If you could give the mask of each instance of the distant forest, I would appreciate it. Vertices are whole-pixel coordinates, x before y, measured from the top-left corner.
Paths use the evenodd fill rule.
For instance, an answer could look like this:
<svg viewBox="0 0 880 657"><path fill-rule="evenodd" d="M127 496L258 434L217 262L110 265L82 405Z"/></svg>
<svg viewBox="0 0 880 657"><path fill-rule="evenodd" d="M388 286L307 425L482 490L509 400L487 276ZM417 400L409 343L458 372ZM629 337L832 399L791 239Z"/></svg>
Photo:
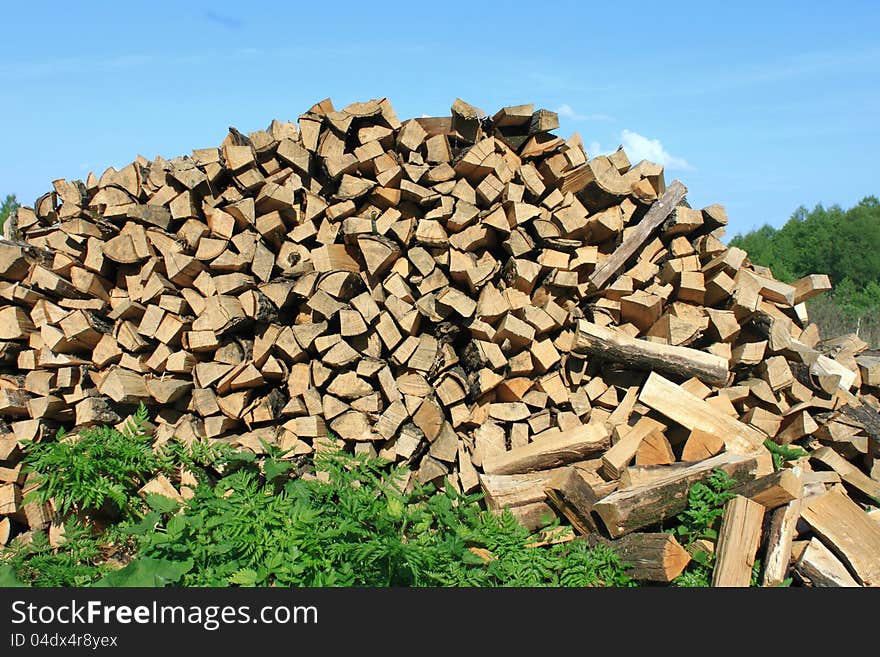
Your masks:
<svg viewBox="0 0 880 657"><path fill-rule="evenodd" d="M819 326L823 338L853 331L874 347L880 346L880 201L874 196L867 196L849 210L836 205L828 208L818 205L811 211L800 207L780 229L768 226L731 238L730 245L744 249L753 263L769 267L776 278L788 282L812 273L828 273L834 287L833 291L808 303L810 316Z"/></svg>

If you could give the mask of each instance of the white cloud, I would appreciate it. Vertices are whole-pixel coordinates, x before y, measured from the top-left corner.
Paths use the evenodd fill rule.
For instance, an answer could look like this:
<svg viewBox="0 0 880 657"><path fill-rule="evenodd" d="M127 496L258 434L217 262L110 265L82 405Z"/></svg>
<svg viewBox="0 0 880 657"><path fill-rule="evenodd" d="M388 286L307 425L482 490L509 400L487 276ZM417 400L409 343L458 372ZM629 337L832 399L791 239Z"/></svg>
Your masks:
<svg viewBox="0 0 880 657"><path fill-rule="evenodd" d="M664 149L659 139L651 139L630 130L624 129L621 134L621 143L631 162L636 163L643 159L662 165L668 169L689 170L694 169L685 159L671 154Z"/></svg>
<svg viewBox="0 0 880 657"><path fill-rule="evenodd" d="M610 121L614 119L610 116L605 114L578 114L570 105L566 103L561 105L556 111L560 117L576 121L584 121L588 120L597 121Z"/></svg>
<svg viewBox="0 0 880 657"><path fill-rule="evenodd" d="M592 158L603 154L607 154L612 151L602 148L601 144L597 141L593 140L590 143L586 145L585 149L588 157Z"/></svg>

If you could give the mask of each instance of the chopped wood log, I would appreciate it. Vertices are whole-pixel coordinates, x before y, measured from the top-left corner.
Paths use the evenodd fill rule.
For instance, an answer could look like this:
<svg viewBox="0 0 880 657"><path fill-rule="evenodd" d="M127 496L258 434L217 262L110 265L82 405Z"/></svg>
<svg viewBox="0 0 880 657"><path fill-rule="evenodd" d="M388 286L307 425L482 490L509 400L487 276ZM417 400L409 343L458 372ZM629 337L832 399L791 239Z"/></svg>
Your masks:
<svg viewBox="0 0 880 657"><path fill-rule="evenodd" d="M858 582L865 586L880 587L880 561L876 558L880 551L880 525L873 520L857 505L842 492L833 490L805 502L801 516L813 529L822 540L847 566Z"/></svg>
<svg viewBox="0 0 880 657"><path fill-rule="evenodd" d="M876 387L880 388L880 355L863 354L856 357L856 361L858 365L863 385Z"/></svg>
<svg viewBox="0 0 880 657"><path fill-rule="evenodd" d="M795 499L785 505L778 508L771 512L769 526L766 533L767 537L767 546L764 561L764 571L762 577L762 585L766 587L781 585L786 578L789 568L792 551L792 541L794 537L802 503L801 499Z"/></svg>
<svg viewBox="0 0 880 657"><path fill-rule="evenodd" d="M690 430L700 430L722 439L728 451L741 454L749 454L762 451L764 438L761 433L734 419L715 412L709 404L684 390L656 373L652 373L648 378L639 396L641 402Z"/></svg>
<svg viewBox="0 0 880 657"><path fill-rule="evenodd" d="M184 499L171 482L165 475L159 474L145 484L138 490L138 494L144 498L151 494L166 497L180 504L184 504Z"/></svg>
<svg viewBox="0 0 880 657"><path fill-rule="evenodd" d="M796 281L792 284L795 290L794 297L792 301L792 305L800 304L824 292L831 290L832 286L829 277L824 274L813 274L804 277Z"/></svg>
<svg viewBox="0 0 880 657"><path fill-rule="evenodd" d="M577 340L571 351L578 353L585 353L632 368L653 371L660 371L683 377L696 377L710 384L724 386L730 377L727 361L717 356L690 348L659 344L632 338L621 332L583 320L578 320Z"/></svg>
<svg viewBox="0 0 880 657"><path fill-rule="evenodd" d="M486 503L489 509L500 509L525 505L545 501L546 497L545 488L549 480L557 474L560 470L547 470L522 474L506 475L480 474L479 479L480 485L485 495Z"/></svg>
<svg viewBox="0 0 880 657"><path fill-rule="evenodd" d="M690 432L686 442L682 450L681 460L687 462L700 461L709 458L718 454L724 449L724 443L723 438L715 434L706 432L699 429L695 429Z"/></svg>
<svg viewBox="0 0 880 657"><path fill-rule="evenodd" d="M725 453L701 462L674 469L664 476L642 485L620 489L597 502L594 508L612 539L657 523L664 518L675 516L687 507L687 492L690 486L709 477L715 468L721 468L739 483L753 478L758 460L754 457Z"/></svg>
<svg viewBox="0 0 880 657"><path fill-rule="evenodd" d="M681 574L691 560L691 556L687 552L670 533L632 533L608 543L620 557L622 562L627 565L626 573L635 580L662 583L669 583Z"/></svg>
<svg viewBox="0 0 880 657"><path fill-rule="evenodd" d="M611 479L619 478L622 470L632 461L639 449L644 439L653 432L664 428L662 424L650 418L643 417L633 427L623 431L619 439L602 457L602 469L604 474Z"/></svg>
<svg viewBox="0 0 880 657"><path fill-rule="evenodd" d="M849 572L844 564L817 538L812 538L801 554L795 565L795 570L801 578L806 579L813 587L861 587Z"/></svg>
<svg viewBox="0 0 880 657"><path fill-rule="evenodd" d="M661 197L652 206L636 227L610 257L605 260L590 276L590 283L595 289L600 289L611 279L619 273L629 260L651 236L667 218L674 208L678 206L687 192L687 188L677 180L671 183Z"/></svg>
<svg viewBox="0 0 880 657"><path fill-rule="evenodd" d="M799 473L792 469L785 469L744 483L734 488L732 492L757 502L769 510L779 507L802 497L803 493L803 483Z"/></svg>
<svg viewBox="0 0 880 657"><path fill-rule="evenodd" d="M829 447L821 447L810 453L810 460L835 471L846 485L866 496L876 504L880 504L880 482L866 475L860 470L846 460Z"/></svg>
<svg viewBox="0 0 880 657"><path fill-rule="evenodd" d="M555 435L503 453L489 456L483 463L483 471L490 474L511 474L529 472L557 467L574 462L607 448L610 441L608 433L604 427L588 424L566 431L562 431Z"/></svg>
<svg viewBox="0 0 880 657"><path fill-rule="evenodd" d="M635 456L635 465L640 466L661 465L674 463L675 457L672 448L666 437L660 430L654 429L647 434L641 442Z"/></svg>
<svg viewBox="0 0 880 657"><path fill-rule="evenodd" d="M597 530L596 523L592 516L593 505L598 498L596 493L577 468L569 466L561 469L554 473L544 484L544 492L554 507L565 516L575 529L582 535L587 535Z"/></svg>
<svg viewBox="0 0 880 657"><path fill-rule="evenodd" d="M151 397L144 378L135 372L117 367L109 372L101 383L98 389L100 393L121 404L135 404L149 401Z"/></svg>
<svg viewBox="0 0 880 657"><path fill-rule="evenodd" d="M712 587L748 587L751 581L753 567L761 536L762 523L765 511L765 506L738 494L725 504L716 550L716 559L713 571Z"/></svg>

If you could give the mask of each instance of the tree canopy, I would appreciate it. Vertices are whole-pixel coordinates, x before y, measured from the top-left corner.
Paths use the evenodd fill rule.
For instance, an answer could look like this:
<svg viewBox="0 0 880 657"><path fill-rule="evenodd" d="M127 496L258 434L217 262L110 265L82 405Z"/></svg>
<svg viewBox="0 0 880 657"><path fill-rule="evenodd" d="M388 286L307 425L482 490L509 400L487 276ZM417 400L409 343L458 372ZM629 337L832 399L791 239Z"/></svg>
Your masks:
<svg viewBox="0 0 880 657"><path fill-rule="evenodd" d="M811 211L801 206L781 228L775 229L767 225L743 235L738 233L729 243L747 251L752 262L769 267L776 278L789 282L812 273L828 273L834 287L834 297L843 312L853 317L880 311L880 202L876 196L867 196L851 208L845 210L836 204L828 208L818 205Z"/></svg>
<svg viewBox="0 0 880 657"><path fill-rule="evenodd" d="M0 230L1 230L7 219L10 216L14 213L20 205L17 200L15 195L11 194L6 196L5 200L0 205Z"/></svg>

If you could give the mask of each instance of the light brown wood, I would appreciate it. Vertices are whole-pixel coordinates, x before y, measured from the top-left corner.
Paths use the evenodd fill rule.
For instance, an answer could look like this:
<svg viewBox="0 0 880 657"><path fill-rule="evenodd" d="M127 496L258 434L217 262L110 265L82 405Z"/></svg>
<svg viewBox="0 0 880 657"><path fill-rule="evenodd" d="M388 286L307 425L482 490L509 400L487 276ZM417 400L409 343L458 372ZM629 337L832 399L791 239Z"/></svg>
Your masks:
<svg viewBox="0 0 880 657"><path fill-rule="evenodd" d="M578 321L577 340L572 351L590 354L631 368L665 372L684 377L694 376L711 384L725 385L730 375L727 363L724 359L704 352L684 347L665 345L634 339L620 332L583 320Z"/></svg>
<svg viewBox="0 0 880 657"><path fill-rule="evenodd" d="M738 482L753 478L757 465L757 458L725 453L698 463L688 464L683 467L670 467L670 471L644 484L620 489L598 501L594 507L610 536L617 537L654 524L661 518L673 517L687 507L687 491L692 484L706 479L717 468L722 468Z"/></svg>
<svg viewBox="0 0 880 657"><path fill-rule="evenodd" d="M810 460L835 471L847 486L851 487L876 503L880 502L880 482L868 476L846 460L829 447L821 447L810 453Z"/></svg>
<svg viewBox="0 0 880 657"><path fill-rule="evenodd" d="M759 503L769 510L785 505L794 500L802 498L803 492L803 484L799 470L785 469L744 483L733 489L735 493Z"/></svg>
<svg viewBox="0 0 880 657"><path fill-rule="evenodd" d="M609 447L610 438L604 427L590 424L566 431L560 431L555 435L506 452L488 457L483 463L484 472L494 474L511 474L543 470L575 462Z"/></svg>
<svg viewBox="0 0 880 657"><path fill-rule="evenodd" d="M616 443L602 456L602 471L608 477L614 479L620 477L620 473L635 457L644 439L653 432L665 428L662 424L650 418L643 417L631 428L614 428L620 436Z"/></svg>
<svg viewBox="0 0 880 657"><path fill-rule="evenodd" d="M669 583L681 574L691 560L691 556L687 552L670 533L633 533L608 543L627 566L627 574L635 580L662 583Z"/></svg>
<svg viewBox="0 0 880 657"><path fill-rule="evenodd" d="M649 211L638 225L637 230L632 232L610 258L609 258L590 275L590 282L596 289L601 288L614 276L620 271L625 264L652 235L684 197L687 192L687 188L683 184L676 180L668 186L662 197L654 203Z"/></svg>
<svg viewBox="0 0 880 657"><path fill-rule="evenodd" d="M724 443L723 438L715 434L706 432L699 429L695 429L690 431L688 438L682 450L681 460L687 462L700 461L709 458L718 454L724 449Z"/></svg>
<svg viewBox="0 0 880 657"><path fill-rule="evenodd" d="M801 578L807 580L813 587L860 587L860 585L851 575L844 564L817 538L812 538L806 546L795 564L795 570Z"/></svg>
<svg viewBox="0 0 880 657"><path fill-rule="evenodd" d="M756 430L731 418L717 413L704 401L685 391L670 381L653 372L643 387L639 397L640 401L690 430L700 430L722 439L728 451L741 454L759 453L766 450L763 446L764 436Z"/></svg>
<svg viewBox="0 0 880 657"><path fill-rule="evenodd" d="M794 297L792 301L792 305L796 305L804 302L824 292L831 290L832 286L829 277L824 274L811 274L796 281L792 284L795 290Z"/></svg>
<svg viewBox="0 0 880 657"><path fill-rule="evenodd" d="M762 585L766 587L781 585L786 578L789 570L792 552L792 543L796 530L802 504L802 500L795 499L787 504L772 511L768 528L766 532L767 540L767 545L763 563Z"/></svg>
<svg viewBox="0 0 880 657"><path fill-rule="evenodd" d="M865 586L880 587L880 564L876 557L880 550L880 525L873 520L847 496L839 491L833 489L823 495L806 501L801 516L813 529L822 540L847 566L858 582Z"/></svg>
<svg viewBox="0 0 880 657"><path fill-rule="evenodd" d="M550 502L571 524L580 534L587 535L597 530L596 524L592 516L593 505L598 498L596 492L583 475L577 468L569 466L557 470L544 484L543 490Z"/></svg>
<svg viewBox="0 0 880 657"><path fill-rule="evenodd" d="M712 587L748 587L751 581L752 571L761 536L761 529L765 510L765 506L738 494L725 504L716 550L716 562L713 570Z"/></svg>
<svg viewBox="0 0 880 657"><path fill-rule="evenodd" d="M635 454L635 464L638 466L644 466L670 464L676 460L671 446L665 435L659 429L654 429L645 436Z"/></svg>

